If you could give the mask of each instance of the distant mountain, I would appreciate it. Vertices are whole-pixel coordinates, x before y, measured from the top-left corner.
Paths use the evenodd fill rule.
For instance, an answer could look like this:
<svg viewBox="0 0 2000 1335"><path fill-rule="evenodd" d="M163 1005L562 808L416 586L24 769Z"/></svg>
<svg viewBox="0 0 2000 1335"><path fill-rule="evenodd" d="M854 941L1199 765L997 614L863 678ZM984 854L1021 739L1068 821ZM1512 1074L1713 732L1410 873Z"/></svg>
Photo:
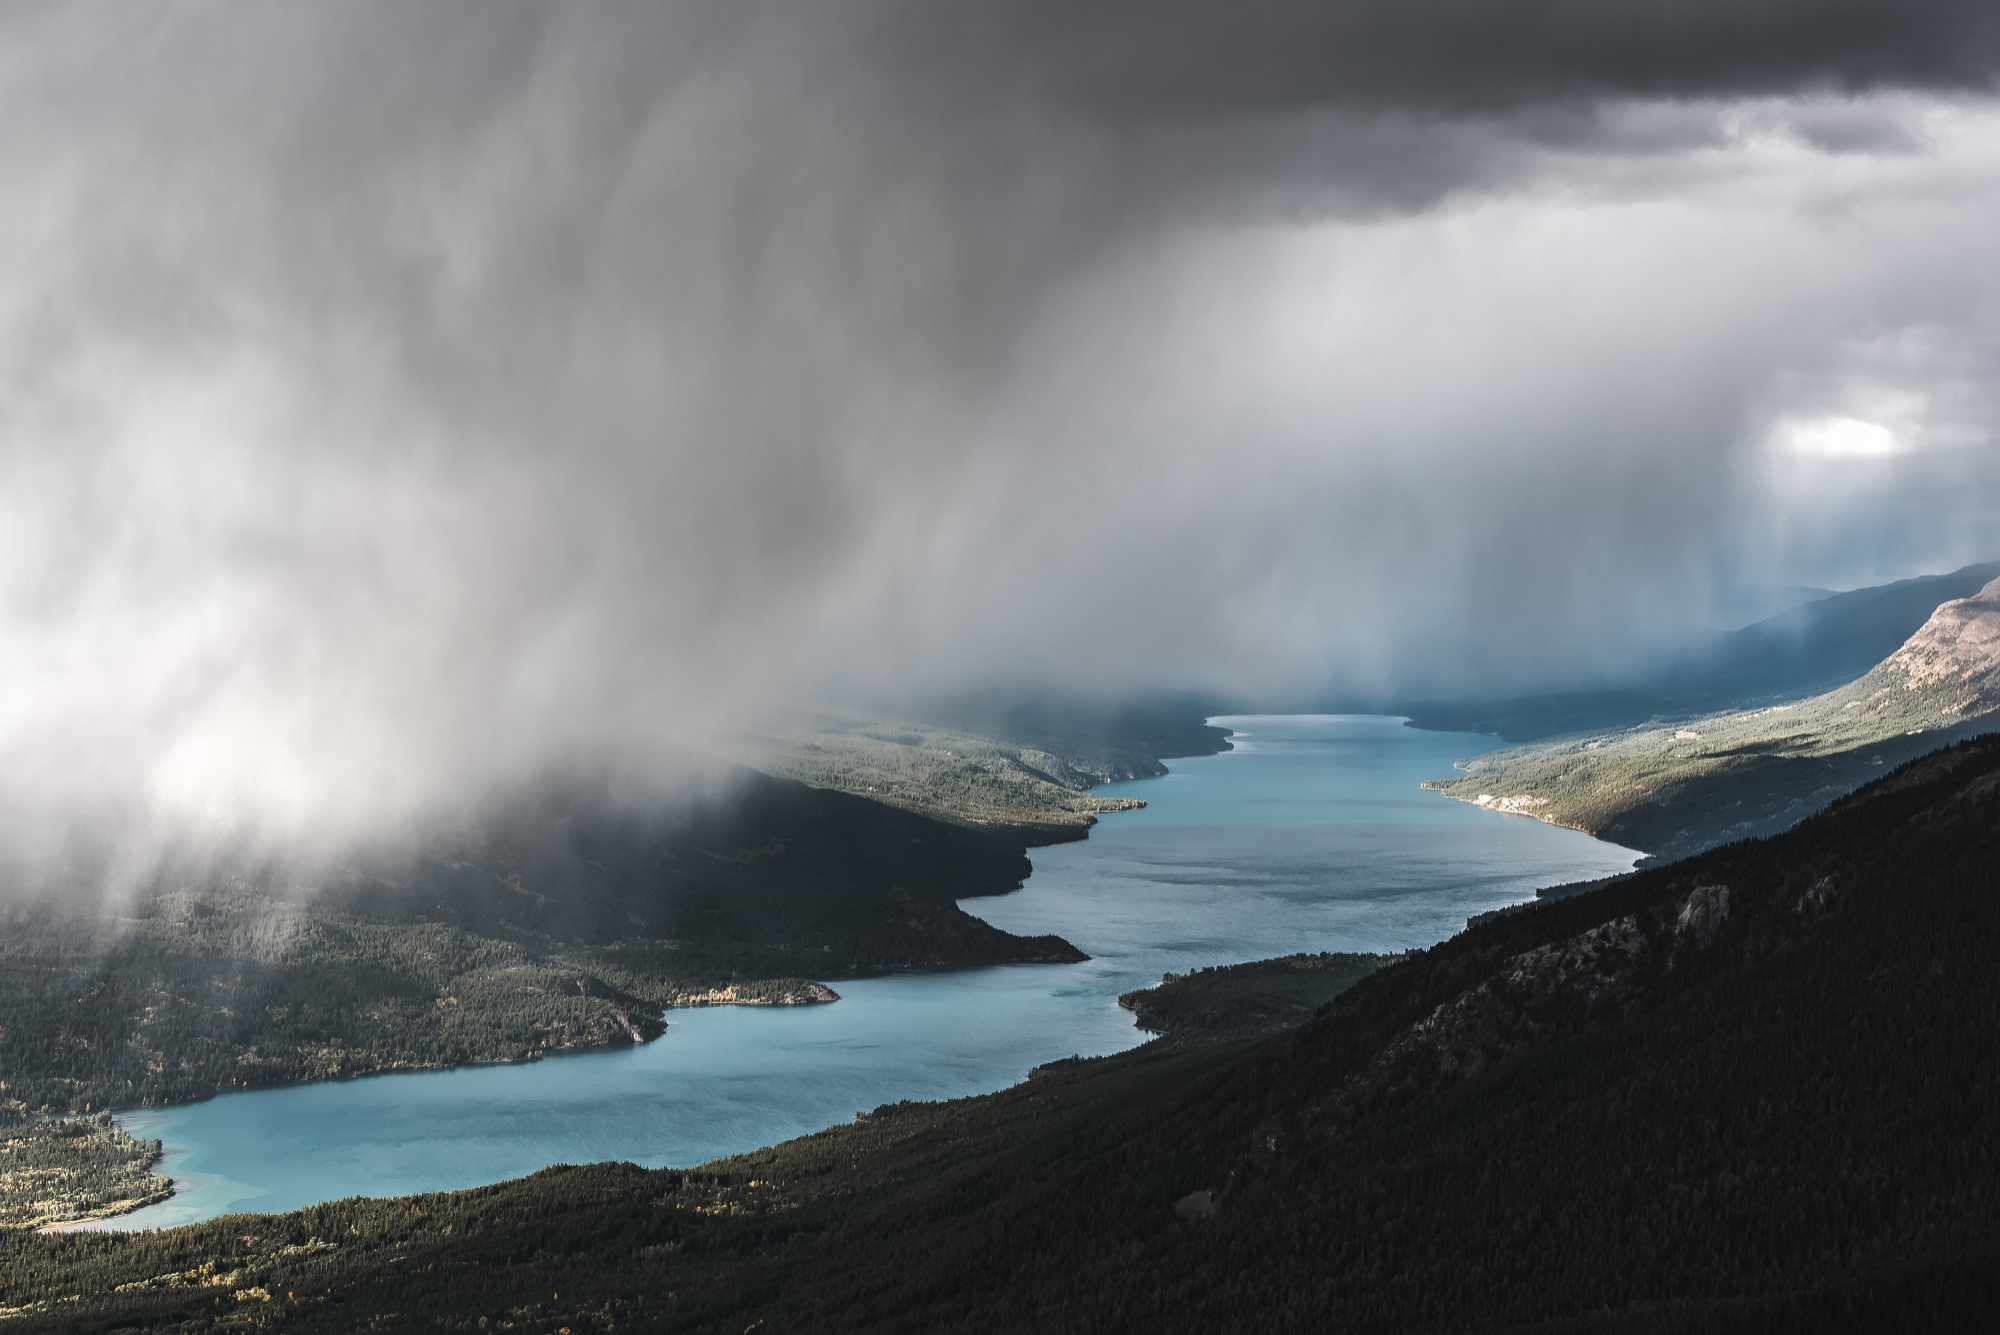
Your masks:
<svg viewBox="0 0 2000 1335"><path fill-rule="evenodd" d="M2000 575L2000 561L1965 567L1946 575L1926 576L1831 596L1799 606L1728 635L1707 666L1686 671L1686 689L1738 695L1808 694L1832 688L1873 668L1927 621L1940 603L1971 597ZM1667 688L1674 689L1679 680L1670 676Z"/></svg>
<svg viewBox="0 0 2000 1335"><path fill-rule="evenodd" d="M1414 702L1393 707L1420 729L1487 733L1512 742L1526 742L1588 730L1627 727L1648 721L1796 699L1825 691L1867 672L1918 630L1941 603L1970 596L2000 575L2000 562L1989 562L1941 575L1924 576L1822 597L1714 639L1706 648L1624 686L1596 690L1551 693L1491 700Z"/></svg>
<svg viewBox="0 0 2000 1335"><path fill-rule="evenodd" d="M1446 795L1576 828L1656 854L1679 855L1731 839L1779 830L1880 771L1949 738L1984 729L2000 705L2000 577L1972 596L1943 603L1912 635L1864 674L1835 690L1792 704L1698 716L1659 726L1582 734L1493 752L1464 763L1465 777L1431 784ZM1849 642L1868 642L1851 616L1834 622Z"/></svg>
<svg viewBox="0 0 2000 1335"><path fill-rule="evenodd" d="M959 1331L1473 1330L1858 1332L1989 1328L2000 1298L2000 951L2000 736L1929 754L1778 837L1736 844L1584 894L1500 916L1361 978L1301 1029L1262 1042L1158 1045L1108 1060L1061 1062L1021 1086L979 1099L888 1105L816 1135L694 1169L560 1168L476 1191L316 1207L115 1238L0 1233L0 1305L20 1331L208 1329L219 1313L307 1332L377 1329ZM1903 664L1898 689L1958 652L1977 616Z"/></svg>
<svg viewBox="0 0 2000 1335"><path fill-rule="evenodd" d="M1720 630L1734 630L1779 614L1796 607L1835 595L1836 590L1813 587L1758 584L1733 584L1718 589L1712 598L1710 617Z"/></svg>

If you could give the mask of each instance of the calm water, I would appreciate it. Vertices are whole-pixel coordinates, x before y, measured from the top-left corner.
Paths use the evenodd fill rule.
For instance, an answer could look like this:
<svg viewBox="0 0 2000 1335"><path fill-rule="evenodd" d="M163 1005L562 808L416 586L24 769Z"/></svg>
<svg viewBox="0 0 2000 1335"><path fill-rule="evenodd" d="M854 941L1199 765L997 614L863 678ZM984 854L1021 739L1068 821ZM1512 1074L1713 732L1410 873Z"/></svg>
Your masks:
<svg viewBox="0 0 2000 1335"><path fill-rule="evenodd" d="M1637 855L1570 831L1453 802L1417 787L1492 743L1470 735L1415 732L1383 717L1257 717L1217 719L1238 733L1233 753L1171 762L1172 774L1113 789L1148 800L1146 810L1105 816L1086 842L1036 851L1028 887L1007 897L965 901L967 909L1012 932L1059 932L1095 957L1085 965L1005 967L836 982L840 1003L801 1009L719 1008L673 1013L667 1034L647 1046L558 1057L530 1065L411 1074L230 1094L196 1105L130 1113L121 1120L136 1135L162 1138L178 1195L115 1223L124 1227L172 1225L239 1210L282 1211L326 1199L469 1187L524 1174L553 1163L624 1159L650 1166L688 1165L817 1130L887 1101L955 1097L1007 1087L1050 1058L1117 1052L1143 1039L1114 998L1167 972L1307 950L1384 951L1431 944L1461 928L1469 915L1527 897L1537 886L1623 871Z"/></svg>

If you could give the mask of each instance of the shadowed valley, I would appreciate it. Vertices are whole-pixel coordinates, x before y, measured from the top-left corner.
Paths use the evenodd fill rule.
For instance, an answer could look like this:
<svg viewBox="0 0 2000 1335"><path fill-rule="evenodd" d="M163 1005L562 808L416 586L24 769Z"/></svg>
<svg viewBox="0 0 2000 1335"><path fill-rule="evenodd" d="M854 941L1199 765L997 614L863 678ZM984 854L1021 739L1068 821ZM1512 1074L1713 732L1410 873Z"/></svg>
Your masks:
<svg viewBox="0 0 2000 1335"><path fill-rule="evenodd" d="M1902 767L1786 833L1638 873L1614 886L1487 919L1444 943L1367 974L1299 1029L1264 1040L1148 1047L1104 1061L1061 1064L1024 1085L981 1099L882 1108L851 1125L695 1170L559 1169L478 1191L391 1201L345 1201L279 1217L243 1216L147 1236L5 1238L6 1303L24 1330L156 1327L252 1316L290 1328L740 1329L757 1325L816 1329L1237 1328L1249 1323L1415 1331L1568 1320L1571 1330L1768 1329L1817 1314L1826 1330L1968 1313L1995 1296L1992 1267L1954 1259L2000 1240L2000 1160L1986 1131L1999 1111L2000 903L1991 893L2000 833L2000 739L1982 737Z"/></svg>

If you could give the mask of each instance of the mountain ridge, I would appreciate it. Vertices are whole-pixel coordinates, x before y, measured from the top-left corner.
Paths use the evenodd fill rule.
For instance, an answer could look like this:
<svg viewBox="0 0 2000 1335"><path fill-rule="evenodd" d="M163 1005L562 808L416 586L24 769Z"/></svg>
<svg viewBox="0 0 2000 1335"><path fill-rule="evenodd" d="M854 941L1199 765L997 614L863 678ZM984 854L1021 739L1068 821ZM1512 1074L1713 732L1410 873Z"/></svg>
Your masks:
<svg viewBox="0 0 2000 1335"><path fill-rule="evenodd" d="M1453 798L1574 828L1661 856L1678 856L1733 838L1779 830L1880 770L1950 739L1976 732L2000 705L2000 576L1969 597L1944 602L1901 646L1860 677L1830 692L1790 704L1708 715L1616 732L1587 732L1493 752L1460 763L1465 775L1426 784Z"/></svg>
<svg viewBox="0 0 2000 1335"><path fill-rule="evenodd" d="M1826 596L1715 637L1706 651L1669 664L1628 683L1604 688L1546 693L1495 700L1410 702L1393 706L1419 729L1479 732L1519 744L1593 730L1599 731L1804 698L1831 689L1866 673L1920 629L1940 603L1973 595L2000 575L2000 562L1990 562Z"/></svg>

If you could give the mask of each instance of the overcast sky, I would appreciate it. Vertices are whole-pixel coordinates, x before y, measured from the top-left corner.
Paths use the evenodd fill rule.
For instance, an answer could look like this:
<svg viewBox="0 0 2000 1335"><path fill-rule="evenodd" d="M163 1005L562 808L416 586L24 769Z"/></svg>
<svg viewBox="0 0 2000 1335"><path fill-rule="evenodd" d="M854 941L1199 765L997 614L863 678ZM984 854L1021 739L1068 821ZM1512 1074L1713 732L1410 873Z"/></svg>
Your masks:
<svg viewBox="0 0 2000 1335"><path fill-rule="evenodd" d="M85 802L285 828L371 821L563 756L704 742L785 703L1048 681L1100 692L1197 685L1258 694L1496 691L1592 679L1673 647L1732 581L1852 586L1999 557L2000 24L1991 5L1878 0L1234 0L834 0L601 3L161 4L0 6L0 799L12 813Z"/></svg>

